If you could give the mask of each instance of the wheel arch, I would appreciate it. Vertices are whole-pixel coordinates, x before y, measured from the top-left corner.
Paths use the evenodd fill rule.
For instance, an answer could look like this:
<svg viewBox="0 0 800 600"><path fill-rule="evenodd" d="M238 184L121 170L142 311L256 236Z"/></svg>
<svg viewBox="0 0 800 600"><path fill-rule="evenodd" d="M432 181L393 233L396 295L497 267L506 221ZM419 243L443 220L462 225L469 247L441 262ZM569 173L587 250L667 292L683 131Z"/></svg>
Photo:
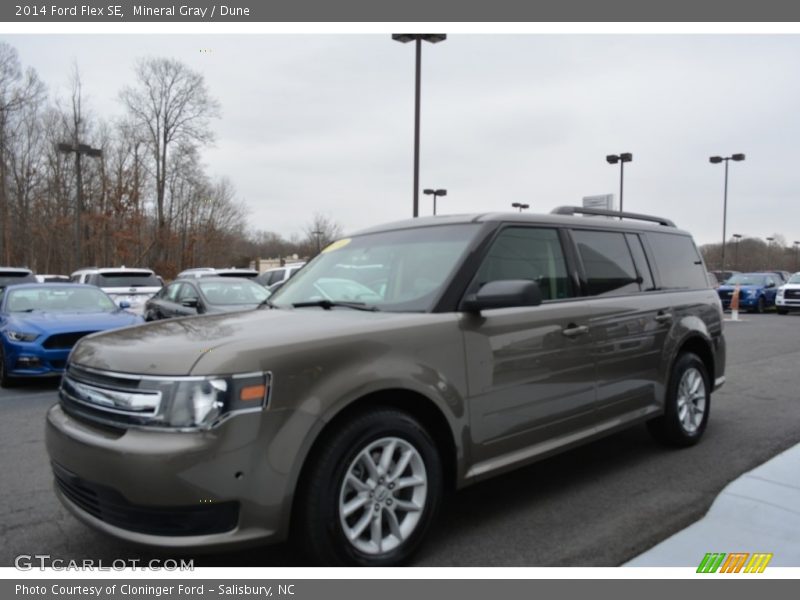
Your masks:
<svg viewBox="0 0 800 600"><path fill-rule="evenodd" d="M433 400L418 391L400 388L390 388L368 393L357 398L336 412L318 431L306 452L293 489L293 496L290 504L289 531L294 530L298 503L302 497L310 466L324 448L326 439L334 432L338 425L358 414L374 408L395 408L409 414L415 418L424 426L438 448L442 461L442 467L445 477L445 488L452 491L457 485L459 459L457 446L452 428L446 416Z"/></svg>

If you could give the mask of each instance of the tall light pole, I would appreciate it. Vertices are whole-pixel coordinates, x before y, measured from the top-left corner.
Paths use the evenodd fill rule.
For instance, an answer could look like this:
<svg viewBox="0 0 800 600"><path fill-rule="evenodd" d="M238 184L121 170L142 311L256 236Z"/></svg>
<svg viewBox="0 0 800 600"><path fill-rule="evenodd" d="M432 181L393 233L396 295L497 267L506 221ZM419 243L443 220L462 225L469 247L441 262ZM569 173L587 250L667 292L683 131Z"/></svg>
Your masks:
<svg viewBox="0 0 800 600"><path fill-rule="evenodd" d="M733 234L733 236L732 236L735 240L735 269L739 271L739 257L738 259L739 252L738 247L739 249L739 242L743 235L739 234Z"/></svg>
<svg viewBox="0 0 800 600"><path fill-rule="evenodd" d="M530 207L529 204L523 203L515 202L511 204L512 207L517 208L518 208L520 213L525 209L527 209Z"/></svg>
<svg viewBox="0 0 800 600"><path fill-rule="evenodd" d="M419 211L419 158L420 136L420 106L421 84L421 50L422 40L433 44L446 40L446 34L392 34L392 39L402 43L415 42L416 50L415 93L414 157L413 207L413 218L418 217Z"/></svg>
<svg viewBox="0 0 800 600"><path fill-rule="evenodd" d="M771 254L772 242L773 242L775 238L773 237L767 237L764 239L766 239L768 243L767 254L767 260L766 269L770 269L771 259Z"/></svg>
<svg viewBox="0 0 800 600"><path fill-rule="evenodd" d="M437 214L436 205L437 197L442 197L447 195L447 189L426 189L422 192L426 195L433 195L433 215L435 216Z"/></svg>
<svg viewBox="0 0 800 600"><path fill-rule="evenodd" d="M624 174L624 162L632 162L632 153L621 153L617 155L607 155L606 159L609 164L620 164L620 191L619 196L620 200L619 211L623 212L623 196Z"/></svg>
<svg viewBox="0 0 800 600"><path fill-rule="evenodd" d="M724 161L725 165L724 186L723 222L722 248L721 259L721 270L725 270L726 231L727 209L728 174L728 163L730 160L739 161L745 160L745 154L739 153L737 154L733 154L729 157L711 156L708 160L713 164L718 164Z"/></svg>
<svg viewBox="0 0 800 600"><path fill-rule="evenodd" d="M321 237L324 233L320 230L316 230L311 232L315 237L316 238L317 246L317 254L321 254Z"/></svg>
<svg viewBox="0 0 800 600"><path fill-rule="evenodd" d="M75 214L75 268L78 269L82 267L82 236L81 217L83 209L82 171L81 166L81 156L102 157L102 149L91 148L89 145L78 143L76 140L75 143L61 143L57 144L58 151L65 153L75 153L76 189L77 187Z"/></svg>

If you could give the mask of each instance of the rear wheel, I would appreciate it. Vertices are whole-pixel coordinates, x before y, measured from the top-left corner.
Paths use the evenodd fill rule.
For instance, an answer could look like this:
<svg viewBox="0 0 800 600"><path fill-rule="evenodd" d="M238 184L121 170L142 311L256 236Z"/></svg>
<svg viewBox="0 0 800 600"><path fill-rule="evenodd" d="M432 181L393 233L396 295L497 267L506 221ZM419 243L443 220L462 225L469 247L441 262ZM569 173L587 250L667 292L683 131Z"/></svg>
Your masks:
<svg viewBox="0 0 800 600"><path fill-rule="evenodd" d="M298 521L300 537L308 554L315 562L327 565L389 566L405 563L419 547L436 514L442 495L442 465L437 447L426 429L412 416L391 407L371 410L343 423L328 435L313 459L300 490Z"/></svg>
<svg viewBox="0 0 800 600"><path fill-rule="evenodd" d="M683 447L694 445L699 442L706 428L710 411L710 399L711 385L709 376L704 364L696 354L686 352L680 355L673 366L665 400L665 414L648 422L648 427L652 435L659 441L668 445Z"/></svg>

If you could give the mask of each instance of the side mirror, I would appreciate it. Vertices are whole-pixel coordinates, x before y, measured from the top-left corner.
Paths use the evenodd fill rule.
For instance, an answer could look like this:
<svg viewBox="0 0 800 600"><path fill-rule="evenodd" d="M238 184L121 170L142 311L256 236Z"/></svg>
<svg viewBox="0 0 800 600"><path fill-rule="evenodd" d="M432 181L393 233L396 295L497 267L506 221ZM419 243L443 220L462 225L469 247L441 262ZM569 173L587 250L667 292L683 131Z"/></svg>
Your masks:
<svg viewBox="0 0 800 600"><path fill-rule="evenodd" d="M120 309L127 309L131 307L131 306L130 302L126 301L120 301L118 305Z"/></svg>
<svg viewBox="0 0 800 600"><path fill-rule="evenodd" d="M773 288L775 287L775 283L773 282L768 282L765 287L768 288Z"/></svg>
<svg viewBox="0 0 800 600"><path fill-rule="evenodd" d="M539 306L542 302L541 290L536 282L529 280L500 280L487 283L479 289L477 293L468 296L461 302L461 310L467 312L478 313L484 310L491 309L530 306Z"/></svg>
<svg viewBox="0 0 800 600"><path fill-rule="evenodd" d="M199 303L197 298L191 298L182 301L182 306L189 308L193 308L197 309Z"/></svg>

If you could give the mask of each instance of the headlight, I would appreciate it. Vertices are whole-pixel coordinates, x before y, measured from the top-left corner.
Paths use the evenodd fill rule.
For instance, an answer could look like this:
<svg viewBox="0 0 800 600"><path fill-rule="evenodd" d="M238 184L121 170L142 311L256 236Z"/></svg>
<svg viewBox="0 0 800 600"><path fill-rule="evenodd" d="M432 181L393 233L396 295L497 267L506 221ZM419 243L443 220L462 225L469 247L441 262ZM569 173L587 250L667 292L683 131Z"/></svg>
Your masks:
<svg viewBox="0 0 800 600"><path fill-rule="evenodd" d="M777 296L782 297L784 294L784 288L782 287L777 290Z"/></svg>
<svg viewBox="0 0 800 600"><path fill-rule="evenodd" d="M255 373L221 378L212 378L180 381L176 383L171 401L162 414L163 425L178 428L209 428L227 414L250 410L259 410L266 405L269 387L268 375L261 373Z"/></svg>
<svg viewBox="0 0 800 600"><path fill-rule="evenodd" d="M5 333L9 340L13 341L24 342L32 342L36 340L40 334L15 331L6 331Z"/></svg>

